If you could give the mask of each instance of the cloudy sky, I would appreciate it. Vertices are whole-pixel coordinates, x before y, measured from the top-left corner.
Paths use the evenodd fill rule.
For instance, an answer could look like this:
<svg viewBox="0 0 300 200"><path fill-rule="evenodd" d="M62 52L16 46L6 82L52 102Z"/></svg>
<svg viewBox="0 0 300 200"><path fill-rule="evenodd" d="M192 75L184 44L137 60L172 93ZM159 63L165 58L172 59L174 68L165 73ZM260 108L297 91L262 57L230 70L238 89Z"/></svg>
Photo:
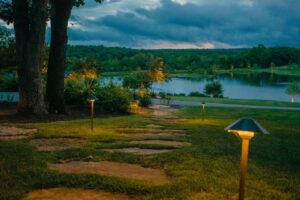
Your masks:
<svg viewBox="0 0 300 200"><path fill-rule="evenodd" d="M258 44L264 44L268 46L282 45L289 46L300 47L300 0L110 0L103 4L96 4L92 0L88 0L86 5L78 9L74 9L70 24L69 37L70 43L77 44L102 44L108 46L121 46L137 48L230 48L254 46Z"/></svg>
<svg viewBox="0 0 300 200"><path fill-rule="evenodd" d="M117 46L136 48L149 48L153 49L162 48L227 48L250 47L260 44L268 46L287 46L300 47L300 0L105 0L106 2L102 4L98 4L91 0L86 0L86 5L80 8L74 9L69 25L69 43L74 44Z"/></svg>

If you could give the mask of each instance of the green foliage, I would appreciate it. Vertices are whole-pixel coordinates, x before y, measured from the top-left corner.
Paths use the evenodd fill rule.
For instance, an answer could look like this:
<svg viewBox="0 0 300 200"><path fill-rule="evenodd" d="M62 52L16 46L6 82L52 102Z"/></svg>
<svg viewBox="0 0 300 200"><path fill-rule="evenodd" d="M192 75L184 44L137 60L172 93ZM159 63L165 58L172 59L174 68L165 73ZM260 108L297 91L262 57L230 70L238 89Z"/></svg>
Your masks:
<svg viewBox="0 0 300 200"><path fill-rule="evenodd" d="M201 93L197 91L193 91L195 92L191 92L189 95L189 96L194 97L208 97L206 95Z"/></svg>
<svg viewBox="0 0 300 200"><path fill-rule="evenodd" d="M212 81L214 82L207 83L205 86L204 91L206 95L209 95L215 98L219 98L222 97L223 93L222 84L217 81Z"/></svg>
<svg viewBox="0 0 300 200"><path fill-rule="evenodd" d="M92 96L94 96L94 92L97 85L96 79L82 78L74 77L76 78L69 78L65 79L65 100L67 104L76 105L85 105L87 104L87 100Z"/></svg>
<svg viewBox="0 0 300 200"><path fill-rule="evenodd" d="M120 72L144 70L148 70L152 68L152 66L158 66L159 60L163 60L163 71L171 71L182 70L194 73L204 73L207 71L214 73L221 69L253 68L255 66L265 68L269 68L272 62L274 66L281 66L293 63L298 65L300 62L300 51L298 48L282 47L275 47L267 48L262 45L257 45L259 46L249 49L197 49L175 50L140 50L124 48L117 48L98 46L69 46L67 53L69 60L75 63L83 59L94 59L96 62L96 68L104 72Z"/></svg>
<svg viewBox="0 0 300 200"><path fill-rule="evenodd" d="M144 107L149 107L147 106L151 105L152 101L151 103L151 96L150 92L146 90L141 90L143 91L138 92L136 100L137 99L139 102L139 106Z"/></svg>
<svg viewBox="0 0 300 200"><path fill-rule="evenodd" d="M287 90L286 91L287 94L291 95L295 95L300 93L300 86L298 82L294 81L295 82L291 82L288 86Z"/></svg>
<svg viewBox="0 0 300 200"><path fill-rule="evenodd" d="M16 66L16 55L15 40L12 34L9 32L5 30L0 28L0 69L2 68L6 68Z"/></svg>
<svg viewBox="0 0 300 200"><path fill-rule="evenodd" d="M287 94L291 96L291 102L294 102L295 100L295 96L298 94L300 94L300 86L298 82L294 81L295 82L291 82L288 86L287 90L286 91Z"/></svg>
<svg viewBox="0 0 300 200"><path fill-rule="evenodd" d="M17 75L14 73L6 73L2 75L0 75L0 91L14 92L18 91L18 84Z"/></svg>
<svg viewBox="0 0 300 200"><path fill-rule="evenodd" d="M150 79L149 74L146 72L137 72L124 77L123 84L123 86L128 88L136 90L138 89L142 89L146 88L146 89L151 87L152 83Z"/></svg>
<svg viewBox="0 0 300 200"><path fill-rule="evenodd" d="M97 107L98 107L102 110L109 112L125 113L129 113L130 111L131 102L133 101L132 95L130 91L120 86L115 85L111 83L112 84L110 84L106 86L97 88L95 94L98 100L96 101Z"/></svg>

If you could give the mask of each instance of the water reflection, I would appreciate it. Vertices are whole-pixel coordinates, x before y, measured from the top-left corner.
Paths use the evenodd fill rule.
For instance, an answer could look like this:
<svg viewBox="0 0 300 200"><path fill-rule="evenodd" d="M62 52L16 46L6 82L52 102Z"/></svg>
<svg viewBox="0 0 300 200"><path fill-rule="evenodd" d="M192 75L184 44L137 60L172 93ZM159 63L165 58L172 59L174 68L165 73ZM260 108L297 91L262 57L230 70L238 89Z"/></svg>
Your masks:
<svg viewBox="0 0 300 200"><path fill-rule="evenodd" d="M187 78L183 77L171 78L168 82L162 83L156 83L152 86L155 92L182 93L187 95L191 92L196 91L203 93L204 87L208 82L213 80L217 80L223 85L224 91L224 96L229 98L242 99L250 99L271 100L286 101L290 101L289 96L285 93L288 83L295 80L300 81L300 78L298 77L278 75L269 73L259 73L255 74L251 73L247 74L233 74L233 75L229 73L216 76L202 77L191 77ZM107 83L107 82L111 81L120 84L122 83L122 77L107 77L101 80ZM300 103L300 98L298 95L295 100Z"/></svg>

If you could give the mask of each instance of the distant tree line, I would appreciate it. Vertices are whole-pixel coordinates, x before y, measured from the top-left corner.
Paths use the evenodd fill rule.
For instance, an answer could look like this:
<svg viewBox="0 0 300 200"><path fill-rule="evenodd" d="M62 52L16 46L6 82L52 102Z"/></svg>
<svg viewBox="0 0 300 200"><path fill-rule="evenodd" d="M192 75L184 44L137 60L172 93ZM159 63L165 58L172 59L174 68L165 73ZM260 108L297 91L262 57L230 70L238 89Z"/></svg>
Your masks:
<svg viewBox="0 0 300 200"><path fill-rule="evenodd" d="M202 49L174 50L140 50L124 48L97 46L68 46L67 53L67 65L69 69L75 68L83 63L89 63L93 62L95 67L100 71L105 72L114 72L127 71L146 70L148 65L158 58L162 58L165 64L165 66L169 71L176 70L183 70L193 72L205 70L231 69L232 70L236 68L265 68L277 66L282 66L291 64L300 65L300 49L288 47L272 47L268 48L262 45L259 45L249 49L212 49L214 50Z"/></svg>

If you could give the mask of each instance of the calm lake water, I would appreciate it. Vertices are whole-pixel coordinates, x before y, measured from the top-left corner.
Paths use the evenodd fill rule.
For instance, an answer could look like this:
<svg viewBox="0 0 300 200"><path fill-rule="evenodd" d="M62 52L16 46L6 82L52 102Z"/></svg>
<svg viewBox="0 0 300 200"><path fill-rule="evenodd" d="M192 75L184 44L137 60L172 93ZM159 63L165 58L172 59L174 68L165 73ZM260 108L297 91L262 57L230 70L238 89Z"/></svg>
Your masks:
<svg viewBox="0 0 300 200"><path fill-rule="evenodd" d="M287 86L289 82L296 81L300 82L300 77L287 76L277 75L266 73L261 73L259 74L231 75L230 74L220 75L212 79L204 78L189 78L181 77L173 78L167 82L163 83L155 83L153 86L154 91L156 92L179 93L183 93L187 95L191 92L196 91L203 93L203 90L206 83L213 80L217 80L223 85L224 95L226 97L236 99L250 99L269 100L286 101L290 101L289 96L285 93ZM7 100L8 97L13 97L13 102L18 101L18 93L14 92L0 92L0 100ZM123 77L115 76L113 77L104 77L100 80L105 83L107 83L110 81L114 82L118 84L122 84ZM300 95L296 96L296 101L300 103Z"/></svg>
<svg viewBox="0 0 300 200"><path fill-rule="evenodd" d="M222 84L224 92L224 96L229 98L238 99L250 99L269 100L286 101L290 101L289 96L285 93L288 83L296 80L296 81L300 82L300 77L296 77L276 75L267 73L261 73L259 74L232 75L228 74L220 75L216 77L208 79L209 78L189 78L181 77L173 78L167 82L163 83L155 83L153 87L155 92L182 93L187 95L191 92L196 91L203 93L204 87L207 83L213 80L218 80ZM102 79L105 82L113 81L114 82L120 84L122 83L122 77L106 77ZM300 96L295 97L297 102L300 102Z"/></svg>

